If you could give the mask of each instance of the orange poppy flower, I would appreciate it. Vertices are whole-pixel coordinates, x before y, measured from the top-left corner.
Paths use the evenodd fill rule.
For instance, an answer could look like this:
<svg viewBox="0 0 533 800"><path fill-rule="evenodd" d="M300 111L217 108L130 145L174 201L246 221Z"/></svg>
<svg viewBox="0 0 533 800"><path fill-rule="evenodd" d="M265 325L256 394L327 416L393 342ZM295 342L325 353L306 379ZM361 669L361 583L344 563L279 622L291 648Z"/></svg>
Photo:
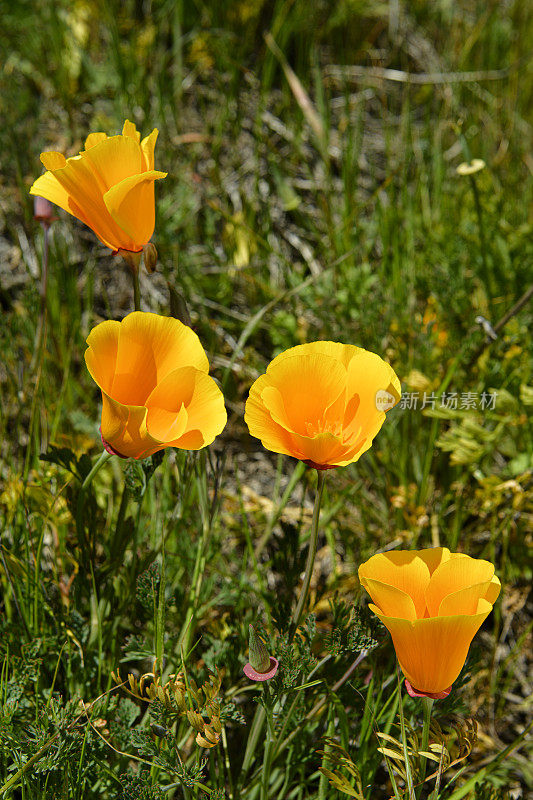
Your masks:
<svg viewBox="0 0 533 800"><path fill-rule="evenodd" d="M264 447L275 452L290 455L318 469L327 469L356 462L369 447L385 420L385 413L399 401L401 392L400 383L392 368L377 355L355 346L326 341L320 341L294 347L278 355L269 365L265 374L259 377L251 387L245 410L245 419L251 435L261 440Z"/></svg>
<svg viewBox="0 0 533 800"><path fill-rule="evenodd" d="M420 693L431 694L446 693L461 671L472 639L492 608L501 588L499 579L494 575L494 567L490 562L451 552L446 548L439 547L417 551L393 551L375 555L359 567L359 579L373 600L369 607L381 620L391 634L399 663L412 688Z"/></svg>
<svg viewBox="0 0 533 800"><path fill-rule="evenodd" d="M132 122L125 120L122 135L109 137L103 132L91 133L86 140L84 149L79 155L66 159L62 153L52 151L42 153L40 157L47 171L35 181L30 190L30 194L43 197L59 206L89 226L101 241L115 252L119 250L139 252L152 236L155 222L154 181L166 177L167 173L154 170L154 150L158 132L155 128L148 137L140 141L140 134Z"/></svg>
<svg viewBox="0 0 533 800"><path fill-rule="evenodd" d="M132 312L121 321L103 321L91 331L87 339L88 348L85 353L87 367L92 377L101 389L103 402L101 425L102 438L107 449L123 457L144 458L168 446L197 450L211 443L223 429L227 419L223 396L214 380L208 375L209 367L207 357L197 336L191 329L174 318L143 312Z"/></svg>

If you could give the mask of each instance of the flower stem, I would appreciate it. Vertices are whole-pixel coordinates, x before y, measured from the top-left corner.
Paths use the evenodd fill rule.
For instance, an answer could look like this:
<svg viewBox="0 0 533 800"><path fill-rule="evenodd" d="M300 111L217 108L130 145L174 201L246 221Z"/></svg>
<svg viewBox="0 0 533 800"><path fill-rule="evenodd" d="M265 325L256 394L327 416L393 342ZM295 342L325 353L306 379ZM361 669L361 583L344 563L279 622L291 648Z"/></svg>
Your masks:
<svg viewBox="0 0 533 800"><path fill-rule="evenodd" d="M132 269L133 284L134 300L134 311L141 311L140 304L140 288L139 273L138 269Z"/></svg>
<svg viewBox="0 0 533 800"><path fill-rule="evenodd" d="M305 571L304 579L296 609L294 613L289 632L289 639L291 641L301 621L308 596L311 578L316 554L318 538L318 529L321 503L325 479L325 472L321 470L317 470L317 485L309 544L309 548Z"/></svg>
<svg viewBox="0 0 533 800"><path fill-rule="evenodd" d="M260 800L269 800L270 767L273 742L273 729L272 710L270 692L267 681L263 683L264 706L266 714L267 727L267 731L263 757L263 765L261 775L261 787Z"/></svg>
<svg viewBox="0 0 533 800"><path fill-rule="evenodd" d="M194 626L197 610L197 605L201 589L207 554L207 547L211 532L211 525L212 521L209 510L205 454L202 454L196 466L196 481L201 522L201 530L192 577L185 619L179 637L179 648L187 655L194 632Z"/></svg>
<svg viewBox="0 0 533 800"><path fill-rule="evenodd" d="M118 252L126 262L131 270L133 283L134 305L134 311L140 311L140 295L139 272L142 255L142 251L137 252L119 249Z"/></svg>
<svg viewBox="0 0 533 800"><path fill-rule="evenodd" d="M104 450L101 454L84 480L80 488L77 500L76 511L76 529L79 543L85 551L87 548L83 521L86 491L95 476L104 464L111 458L111 454Z"/></svg>
<svg viewBox="0 0 533 800"><path fill-rule="evenodd" d="M490 297L492 286L492 275L490 271L487 259L487 248L484 224L483 215L480 197L475 175L469 175L470 179L478 223L480 249L483 271L483 277L487 291Z"/></svg>
<svg viewBox="0 0 533 800"><path fill-rule="evenodd" d="M416 796L413 784L413 779L411 769L411 764L409 756L409 745L407 739L405 720L403 709L402 689L401 679L399 669L397 666L398 692L399 710L401 733L401 737L405 767L407 794L408 800L415 800Z"/></svg>
<svg viewBox="0 0 533 800"><path fill-rule="evenodd" d="M427 697L422 698L423 714L423 726L421 747L421 751L427 752L429 744L429 738L431 714L434 700ZM426 773L427 759L425 756L421 756L420 769L420 781L417 793L417 798L419 798L422 792Z"/></svg>
<svg viewBox="0 0 533 800"><path fill-rule="evenodd" d="M161 557L161 573L159 585L158 604L156 620L156 656L158 663L159 674L163 674L164 666L164 645L165 623L165 606L166 576L165 541L165 538L163 534Z"/></svg>
<svg viewBox="0 0 533 800"><path fill-rule="evenodd" d="M242 785L251 765L255 751L260 739L265 721L266 716L265 709L262 705L258 704L256 710L250 729L245 750L245 752L240 774L238 781L239 785Z"/></svg>

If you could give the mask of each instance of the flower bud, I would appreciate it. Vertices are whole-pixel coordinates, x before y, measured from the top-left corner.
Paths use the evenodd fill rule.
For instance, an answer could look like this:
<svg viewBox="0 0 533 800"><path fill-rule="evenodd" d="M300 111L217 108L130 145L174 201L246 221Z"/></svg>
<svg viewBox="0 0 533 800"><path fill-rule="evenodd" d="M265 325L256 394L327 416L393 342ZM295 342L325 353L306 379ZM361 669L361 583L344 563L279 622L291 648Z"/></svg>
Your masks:
<svg viewBox="0 0 533 800"><path fill-rule="evenodd" d="M264 642L257 634L253 625L249 624L249 662L255 671L263 673L268 671L270 664L270 657L268 651Z"/></svg>
<svg viewBox="0 0 533 800"><path fill-rule="evenodd" d="M249 662L244 666L243 670L245 674L250 680L257 681L265 681L273 677L276 673L278 669L279 663L277 659L269 654L265 644L257 634L253 625L249 625Z"/></svg>
<svg viewBox="0 0 533 800"><path fill-rule="evenodd" d="M43 197L39 196L35 196L34 201L34 219L42 223L43 226L47 227L57 218L54 214L54 208L51 202Z"/></svg>
<svg viewBox="0 0 533 800"><path fill-rule="evenodd" d="M158 258L157 250L155 246L152 242L149 242L143 246L144 264L147 272L150 274L155 271Z"/></svg>

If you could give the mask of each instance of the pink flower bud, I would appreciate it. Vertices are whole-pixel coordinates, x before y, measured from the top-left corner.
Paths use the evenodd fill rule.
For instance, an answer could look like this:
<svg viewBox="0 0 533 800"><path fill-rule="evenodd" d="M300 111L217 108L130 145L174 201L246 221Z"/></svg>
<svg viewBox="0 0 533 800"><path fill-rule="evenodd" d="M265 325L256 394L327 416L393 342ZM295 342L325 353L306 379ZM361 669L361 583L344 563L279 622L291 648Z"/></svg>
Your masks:
<svg viewBox="0 0 533 800"><path fill-rule="evenodd" d="M50 201L40 196L35 196L34 201L34 219L42 223L43 225L48 226L57 218L54 214L54 206Z"/></svg>

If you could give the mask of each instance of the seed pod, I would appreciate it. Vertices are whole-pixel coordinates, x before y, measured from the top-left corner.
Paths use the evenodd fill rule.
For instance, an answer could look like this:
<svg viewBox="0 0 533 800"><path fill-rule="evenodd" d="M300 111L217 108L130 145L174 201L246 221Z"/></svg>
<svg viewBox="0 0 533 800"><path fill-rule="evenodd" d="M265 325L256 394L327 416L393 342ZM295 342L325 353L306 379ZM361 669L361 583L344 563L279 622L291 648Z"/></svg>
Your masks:
<svg viewBox="0 0 533 800"><path fill-rule="evenodd" d="M191 726L195 730L199 732L203 732L205 727L205 723L201 715L195 711L191 710L187 710L186 714L188 721Z"/></svg>
<svg viewBox="0 0 533 800"><path fill-rule="evenodd" d="M160 738L164 738L168 735L168 730L164 727L154 722L151 723L151 728L155 736L159 737Z"/></svg>
<svg viewBox="0 0 533 800"><path fill-rule="evenodd" d="M222 726L219 717L213 716L210 721L210 725L214 731L219 735L222 731Z"/></svg>
<svg viewBox="0 0 533 800"><path fill-rule="evenodd" d="M178 707L181 712L185 712L187 707L185 698L185 694L181 688L175 687L174 690L174 696Z"/></svg>

